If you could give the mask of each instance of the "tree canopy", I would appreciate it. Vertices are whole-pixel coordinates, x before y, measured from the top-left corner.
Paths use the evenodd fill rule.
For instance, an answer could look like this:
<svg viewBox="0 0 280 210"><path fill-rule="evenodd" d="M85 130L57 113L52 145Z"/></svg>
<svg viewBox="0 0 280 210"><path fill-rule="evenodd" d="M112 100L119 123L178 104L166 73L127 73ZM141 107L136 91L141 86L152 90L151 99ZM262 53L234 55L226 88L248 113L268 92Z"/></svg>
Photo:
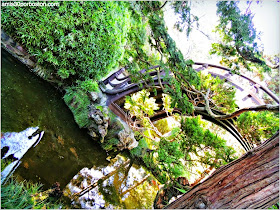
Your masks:
<svg viewBox="0 0 280 210"><path fill-rule="evenodd" d="M222 57L222 64L232 68L237 71L240 70L240 66L244 67L248 70L253 71L264 72L271 71L271 68L278 68L279 66L268 65L269 62L265 60L264 56L263 56L261 47L258 44L256 39L260 37L255 28L252 20L253 18L253 14L249 12L242 14L238 6L238 2L232 1L221 1L217 3L217 14L219 17L219 23L216 27L216 32L220 33L221 41L218 43L213 43L212 48L210 52L212 54L216 54Z"/></svg>

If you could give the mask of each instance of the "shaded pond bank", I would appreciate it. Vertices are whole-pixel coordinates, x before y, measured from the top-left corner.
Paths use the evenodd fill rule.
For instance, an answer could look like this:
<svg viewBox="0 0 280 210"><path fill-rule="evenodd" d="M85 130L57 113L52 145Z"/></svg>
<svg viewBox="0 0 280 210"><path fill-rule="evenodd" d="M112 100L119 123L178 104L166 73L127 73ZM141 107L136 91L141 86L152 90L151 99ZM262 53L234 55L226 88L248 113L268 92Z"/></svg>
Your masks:
<svg viewBox="0 0 280 210"><path fill-rule="evenodd" d="M43 183L46 189L56 182L60 182L62 189L69 182L76 173L84 167L101 166L105 166L109 163L106 159L107 155L105 151L95 142L89 137L86 130L79 129L75 122L72 114L62 99L63 95L47 82L39 78L29 71L26 67L4 50L2 50L1 89L1 132L19 132L31 127L39 126L40 129L44 131L44 135L41 141L35 148L31 148L24 156L21 164L14 173L21 178Z"/></svg>

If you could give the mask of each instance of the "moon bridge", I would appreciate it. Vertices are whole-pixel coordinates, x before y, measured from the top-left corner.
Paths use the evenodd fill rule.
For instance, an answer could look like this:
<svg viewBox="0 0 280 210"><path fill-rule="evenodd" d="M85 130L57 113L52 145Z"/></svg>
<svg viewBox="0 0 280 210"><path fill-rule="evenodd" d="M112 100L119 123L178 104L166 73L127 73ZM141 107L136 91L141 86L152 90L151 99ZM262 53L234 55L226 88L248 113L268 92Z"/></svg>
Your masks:
<svg viewBox="0 0 280 210"><path fill-rule="evenodd" d="M118 116L125 122L132 121L124 110L125 97L131 94L147 88L157 86L157 97L151 93L156 99L156 102L162 106L161 98L163 93L162 86L164 84L168 84L163 79L166 73L165 71L159 69L160 66L153 66L148 69L149 70L148 74L152 80L151 82L145 81L141 81L135 84L127 73L124 67L115 72L99 83L99 86L101 90L107 97L106 105ZM233 74L231 69L215 65L196 62L194 64L194 68L197 72L206 70L213 76L223 79L227 82L236 87L244 102L248 103L252 103L256 105L264 105L265 103L261 98L260 93L262 92L268 95L271 100L279 104L279 98L264 86L256 82L243 74ZM207 111L194 111L194 115L201 115L204 119L214 123L223 128L233 135L246 151L254 148L254 145L240 134L237 129L234 122L237 118L222 120L218 120L209 115ZM153 122L167 117L167 113L163 110L159 110L149 119ZM216 110L212 110L214 114L223 115L224 113ZM181 113L181 109L175 108L173 113ZM147 72L147 69L143 69L138 73L143 74ZM250 88L247 87L243 84L249 84Z"/></svg>

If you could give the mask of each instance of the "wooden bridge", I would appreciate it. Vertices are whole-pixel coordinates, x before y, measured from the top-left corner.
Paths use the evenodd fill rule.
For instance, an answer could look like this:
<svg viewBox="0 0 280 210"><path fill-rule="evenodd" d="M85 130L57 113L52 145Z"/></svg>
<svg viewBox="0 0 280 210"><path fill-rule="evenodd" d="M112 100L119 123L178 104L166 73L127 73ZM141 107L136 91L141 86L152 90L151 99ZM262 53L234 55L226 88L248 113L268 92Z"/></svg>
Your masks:
<svg viewBox="0 0 280 210"><path fill-rule="evenodd" d="M125 68L122 68L109 76L98 84L103 93L107 95L107 104L112 111L124 121L131 120L127 115L127 114L124 110L125 96L132 94L150 86L157 86L157 97L151 93L151 96L156 98L156 103L162 106L161 98L163 91L160 86L167 83L162 80L165 75L164 71L153 70L159 68L159 66L154 66L148 69L149 74L153 81L151 84L141 80L139 83L133 83L130 77L125 70ZM239 91L244 102L254 103L256 105L265 105L259 94L262 92L266 94L279 105L279 98L264 86L258 83L246 76L241 74L233 74L231 69L215 65L195 62L193 66L197 72L207 70L212 76L217 77L217 76L236 87ZM223 128L233 135L240 143L247 152L254 147L251 142L241 136L235 126L233 121L237 119L218 120L212 117L205 111L195 111L194 115L201 115L204 119L212 122ZM167 117L166 112L161 109L158 111L150 118L152 122ZM213 109L213 114L223 115L224 113ZM173 113L180 113L181 109L175 108ZM143 74L148 71L144 69L138 73ZM247 87L245 87L244 83L248 83ZM141 89L139 84L142 84ZM247 88L249 84L250 88Z"/></svg>

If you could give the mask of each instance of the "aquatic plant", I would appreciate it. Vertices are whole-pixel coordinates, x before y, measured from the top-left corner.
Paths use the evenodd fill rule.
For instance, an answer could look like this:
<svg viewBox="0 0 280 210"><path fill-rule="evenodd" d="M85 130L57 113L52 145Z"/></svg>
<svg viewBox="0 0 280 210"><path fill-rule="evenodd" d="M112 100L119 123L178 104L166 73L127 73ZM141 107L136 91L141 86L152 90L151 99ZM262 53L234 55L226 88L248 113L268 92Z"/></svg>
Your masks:
<svg viewBox="0 0 280 210"><path fill-rule="evenodd" d="M40 209L44 208L51 209L57 209L61 208L61 204L54 203L54 202L49 200L45 200L39 201L34 198L33 195L43 192L41 186L42 188L42 184L36 184L26 181L20 181L22 182L17 181L14 177L11 177L6 184L1 186L1 208L6 209Z"/></svg>
<svg viewBox="0 0 280 210"><path fill-rule="evenodd" d="M23 181L19 181L13 176L8 179L8 181L3 185L1 185L1 208L4 209L40 209L44 208L51 209L58 209L62 207L62 204L57 202L55 199L50 199L48 196L44 199L36 199L36 195L38 195L43 192L42 188L43 184L33 183L25 180ZM9 164L9 161L1 159L1 171L3 171L5 167Z"/></svg>

